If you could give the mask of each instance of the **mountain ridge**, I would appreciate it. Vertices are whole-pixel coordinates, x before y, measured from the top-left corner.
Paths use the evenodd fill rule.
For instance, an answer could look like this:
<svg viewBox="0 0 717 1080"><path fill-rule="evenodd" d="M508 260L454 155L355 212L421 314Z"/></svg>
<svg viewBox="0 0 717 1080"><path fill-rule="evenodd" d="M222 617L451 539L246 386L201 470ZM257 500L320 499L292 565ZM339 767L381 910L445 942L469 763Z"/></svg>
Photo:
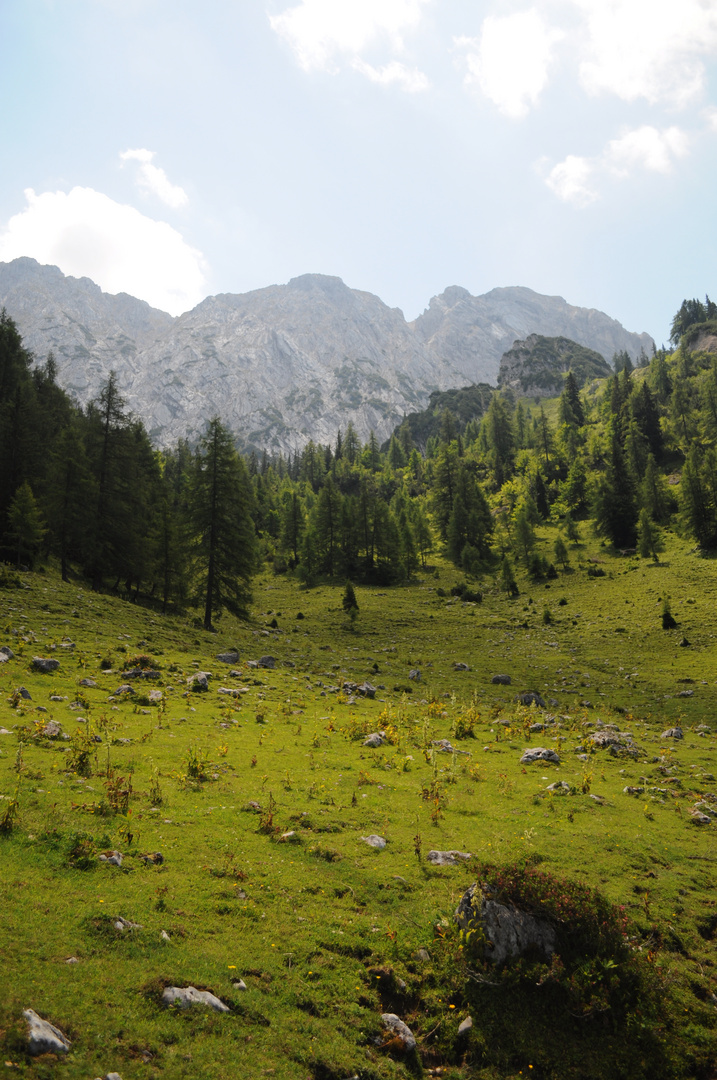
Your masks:
<svg viewBox="0 0 717 1080"><path fill-rule="evenodd" d="M545 297L523 286L498 288L477 298L461 286L448 286L413 322L370 292L350 288L336 275L306 274L243 294L223 293L207 297L191 310L175 318L128 294L107 294L88 278L73 278L27 257L0 264L0 304L16 322L27 347L41 362L51 350L58 364L58 382L84 403L94 398L113 368L129 407L141 418L158 446L197 436L212 415L220 415L244 445L287 453L311 440L329 442L350 420L363 440L372 429L380 440L386 439L405 414L426 407L431 393L477 383L496 384L502 353L516 341L534 333L569 337L604 354L625 350L634 358L653 344L648 334L633 334L602 312L571 306L561 297Z"/></svg>

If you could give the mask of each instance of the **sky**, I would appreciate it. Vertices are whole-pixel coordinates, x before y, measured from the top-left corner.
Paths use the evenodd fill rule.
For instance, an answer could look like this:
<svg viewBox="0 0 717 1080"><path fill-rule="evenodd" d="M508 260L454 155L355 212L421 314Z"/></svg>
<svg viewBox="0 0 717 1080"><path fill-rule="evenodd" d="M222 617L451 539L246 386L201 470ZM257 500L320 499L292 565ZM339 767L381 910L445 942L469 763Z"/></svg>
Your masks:
<svg viewBox="0 0 717 1080"><path fill-rule="evenodd" d="M0 262L25 255L95 281L107 292L126 291L176 315L213 293L249 291L308 273L339 275L351 287L372 292L413 319L448 285L462 285L476 295L498 286L520 285L609 313L630 329L667 341L672 317L684 297L717 295L717 78L717 0L342 0L3 0L0 4L0 92L4 106L0 152Z"/></svg>

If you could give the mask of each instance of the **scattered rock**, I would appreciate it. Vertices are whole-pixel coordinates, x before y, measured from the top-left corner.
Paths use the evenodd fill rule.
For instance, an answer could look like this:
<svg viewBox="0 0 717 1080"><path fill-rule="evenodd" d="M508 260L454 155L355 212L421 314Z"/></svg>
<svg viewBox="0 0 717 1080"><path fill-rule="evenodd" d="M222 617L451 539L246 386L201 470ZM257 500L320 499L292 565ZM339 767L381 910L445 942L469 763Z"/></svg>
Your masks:
<svg viewBox="0 0 717 1080"><path fill-rule="evenodd" d="M531 764L537 761L544 761L559 764L560 760L558 755L555 750L549 748L535 747L526 749L520 759L520 764Z"/></svg>
<svg viewBox="0 0 717 1080"><path fill-rule="evenodd" d="M0 728L0 735L9 735L13 733L7 729L4 728Z"/></svg>
<svg viewBox="0 0 717 1080"><path fill-rule="evenodd" d="M628 785L623 788L623 793L631 795L640 795L644 793L644 786L632 786Z"/></svg>
<svg viewBox="0 0 717 1080"><path fill-rule="evenodd" d="M262 656L258 662L258 666L263 668L272 669L276 668L276 661L274 657L270 656Z"/></svg>
<svg viewBox="0 0 717 1080"><path fill-rule="evenodd" d="M22 1014L28 1023L28 1051L31 1056L36 1056L48 1053L63 1054L68 1052L70 1043L66 1036L57 1028L43 1019L33 1009L25 1009Z"/></svg>
<svg viewBox="0 0 717 1080"><path fill-rule="evenodd" d="M676 740L680 740L684 738L684 734L680 726L666 729L662 734L660 738L671 738Z"/></svg>
<svg viewBox="0 0 717 1080"><path fill-rule="evenodd" d="M241 696L243 690L238 688L219 687L217 691L220 694L232 696L237 697Z"/></svg>
<svg viewBox="0 0 717 1080"><path fill-rule="evenodd" d="M61 727L59 723L53 720L47 720L39 733L43 737L54 739L61 735Z"/></svg>
<svg viewBox="0 0 717 1080"><path fill-rule="evenodd" d="M238 979L232 983L234 989L243 992L248 990L248 987L242 979Z"/></svg>
<svg viewBox="0 0 717 1080"><path fill-rule="evenodd" d="M512 681L510 676L506 674L496 674L491 678L491 683L497 685L511 685Z"/></svg>
<svg viewBox="0 0 717 1080"><path fill-rule="evenodd" d="M555 795L566 795L570 793L570 786L565 780L559 780L547 786L546 790L550 791Z"/></svg>
<svg viewBox="0 0 717 1080"><path fill-rule="evenodd" d="M262 808L258 802L251 800L245 805L244 810L248 812L261 813Z"/></svg>
<svg viewBox="0 0 717 1080"><path fill-rule="evenodd" d="M280 842L291 843L301 843L301 837L295 830L291 830L283 834L279 837Z"/></svg>
<svg viewBox="0 0 717 1080"><path fill-rule="evenodd" d="M163 992L162 999L167 1006L175 1005L182 1009L186 1009L197 1006L207 1007L217 1012L225 1013L231 1011L222 1001L209 991L201 991L191 986L183 988L175 987L166 987Z"/></svg>
<svg viewBox="0 0 717 1080"><path fill-rule="evenodd" d="M530 725L529 730L532 733L539 733L545 730L545 725L538 722Z"/></svg>
<svg viewBox="0 0 717 1080"><path fill-rule="evenodd" d="M470 671L470 668L468 664L461 662L454 662L454 670L459 671Z"/></svg>
<svg viewBox="0 0 717 1080"><path fill-rule="evenodd" d="M370 699L375 699L376 687L367 682L365 682L357 686L357 692L362 696L364 696Z"/></svg>
<svg viewBox="0 0 717 1080"><path fill-rule="evenodd" d="M79 681L79 686L89 688L96 688L97 686L96 681L90 678L84 678Z"/></svg>
<svg viewBox="0 0 717 1080"><path fill-rule="evenodd" d="M469 753L467 751L463 751L452 746L452 745L448 739L433 740L431 744L437 748L438 752L467 754Z"/></svg>
<svg viewBox="0 0 717 1080"><path fill-rule="evenodd" d="M67 964L75 964L79 963L79 962L78 958L72 956L63 961Z"/></svg>
<svg viewBox="0 0 717 1080"><path fill-rule="evenodd" d="M122 1080L122 1077L116 1072L108 1072L104 1077L100 1078L96 1078L96 1080Z"/></svg>
<svg viewBox="0 0 717 1080"><path fill-rule="evenodd" d="M136 930L142 929L142 925L134 923L121 917L117 917L114 922L114 927L120 932L127 932L125 931L133 932Z"/></svg>
<svg viewBox="0 0 717 1080"><path fill-rule="evenodd" d="M383 838L375 834L372 834L368 836L359 838L373 849L381 850L386 847L387 841Z"/></svg>
<svg viewBox="0 0 717 1080"><path fill-rule="evenodd" d="M690 698L694 696L694 689L685 689L681 691L676 695L679 698Z"/></svg>
<svg viewBox="0 0 717 1080"><path fill-rule="evenodd" d="M681 647L689 647L691 644L688 639L684 635L681 640L678 642L678 646Z"/></svg>
<svg viewBox="0 0 717 1080"><path fill-rule="evenodd" d="M694 824L701 826L704 825L710 825L712 821L711 817L697 810L693 810L691 813L691 818Z"/></svg>
<svg viewBox="0 0 717 1080"><path fill-rule="evenodd" d="M607 728L593 733L589 737L589 741L596 747L602 749L613 747L617 749L625 749L624 735L611 728Z"/></svg>
<svg viewBox="0 0 717 1080"><path fill-rule="evenodd" d="M362 744L364 746L376 748L386 743L384 732L375 732L370 734Z"/></svg>
<svg viewBox="0 0 717 1080"><path fill-rule="evenodd" d="M540 708L546 708L546 703L540 694L535 691L528 691L517 694L514 699L514 702L527 706L534 705Z"/></svg>
<svg viewBox="0 0 717 1080"><path fill-rule="evenodd" d="M9 660L14 659L15 654L9 646L2 646L0 649L0 663L5 662Z"/></svg>
<svg viewBox="0 0 717 1080"><path fill-rule="evenodd" d="M121 868L123 859L121 852L115 850L102 853L98 856L99 861L102 861Z"/></svg>
<svg viewBox="0 0 717 1080"><path fill-rule="evenodd" d="M240 657L238 650L230 650L216 655L216 659L222 663L231 665L239 662Z"/></svg>
<svg viewBox="0 0 717 1080"><path fill-rule="evenodd" d="M66 696L56 695L51 695L48 699L52 702L61 702L68 699Z"/></svg>
<svg viewBox="0 0 717 1080"><path fill-rule="evenodd" d="M458 1035L464 1035L472 1029L473 1025L472 1017L468 1015L461 1023L458 1028Z"/></svg>
<svg viewBox="0 0 717 1080"><path fill-rule="evenodd" d="M160 936L162 940L169 942L171 941L171 939L168 933L164 930L162 930Z"/></svg>
<svg viewBox="0 0 717 1080"><path fill-rule="evenodd" d="M429 952L425 948L421 948L414 954L414 958L421 961L425 962L429 962L431 958Z"/></svg>
<svg viewBox="0 0 717 1080"><path fill-rule="evenodd" d="M453 866L472 858L472 854L455 850L446 851L430 850L427 855L427 860L434 865L442 866L447 865Z"/></svg>
<svg viewBox="0 0 717 1080"><path fill-rule="evenodd" d="M422 677L421 671L418 669L411 669L408 674L408 678L415 681L420 682Z"/></svg>
<svg viewBox="0 0 717 1080"><path fill-rule="evenodd" d="M413 1052L416 1048L416 1040L410 1029L396 1014L391 1013L387 1013L380 1016L385 1027L393 1039L398 1040L404 1052L409 1053Z"/></svg>
<svg viewBox="0 0 717 1080"><path fill-rule="evenodd" d="M115 692L115 696L126 694L134 694L135 692L134 688L128 684L122 684Z"/></svg>
<svg viewBox="0 0 717 1080"><path fill-rule="evenodd" d="M33 657L31 665L34 669L42 673L50 673L58 669L60 665L56 659L49 658Z"/></svg>
<svg viewBox="0 0 717 1080"><path fill-rule="evenodd" d="M208 681L212 674L202 671L197 671L187 679L187 685L192 692L205 692L209 690Z"/></svg>
<svg viewBox="0 0 717 1080"><path fill-rule="evenodd" d="M484 894L479 884L475 882L463 895L455 913L455 920L463 931L479 925L486 939L485 959L494 964L500 964L509 959L521 956L529 950L538 950L549 956L555 951L555 931L550 923L513 907L509 908L494 901Z"/></svg>
<svg viewBox="0 0 717 1080"><path fill-rule="evenodd" d="M148 865L162 865L164 862L164 855L160 852L149 852L139 856L141 861Z"/></svg>
<svg viewBox="0 0 717 1080"><path fill-rule="evenodd" d="M32 700L30 692L24 687L18 687L16 693L24 700Z"/></svg>

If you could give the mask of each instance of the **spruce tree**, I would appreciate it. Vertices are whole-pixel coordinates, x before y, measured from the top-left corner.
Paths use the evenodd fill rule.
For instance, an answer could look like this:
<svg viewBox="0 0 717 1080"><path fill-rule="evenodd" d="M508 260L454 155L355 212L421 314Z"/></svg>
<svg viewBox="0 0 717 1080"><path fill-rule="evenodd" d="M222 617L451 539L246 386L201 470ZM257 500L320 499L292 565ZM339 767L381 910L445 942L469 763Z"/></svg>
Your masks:
<svg viewBox="0 0 717 1080"><path fill-rule="evenodd" d="M240 617L246 617L251 595L250 582L256 568L256 540L252 518L253 494L246 466L235 450L230 433L216 416L209 423L205 434L200 441L195 460L190 503L190 527L194 548L194 560L197 589L204 606L204 626L206 630L213 630L212 620L223 608Z"/></svg>

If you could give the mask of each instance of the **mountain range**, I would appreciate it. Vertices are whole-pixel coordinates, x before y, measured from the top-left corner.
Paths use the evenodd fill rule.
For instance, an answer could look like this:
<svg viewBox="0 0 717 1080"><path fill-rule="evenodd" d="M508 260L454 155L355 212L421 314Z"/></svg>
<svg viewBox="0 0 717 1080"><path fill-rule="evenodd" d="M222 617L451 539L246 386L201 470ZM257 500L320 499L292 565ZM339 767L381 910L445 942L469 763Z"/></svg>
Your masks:
<svg viewBox="0 0 717 1080"><path fill-rule="evenodd" d="M531 334L568 338L609 358L624 350L634 359L654 345L650 335L627 332L620 323L600 311L572 306L560 297L545 296L523 287L496 288L479 297L456 285L430 300L427 309L412 323L371 293L349 288L338 277L310 274L243 294L211 295L190 311L175 318L127 294L107 295L91 279L67 277L57 268L21 258L0 265L0 304L15 321L27 347L40 362L52 351L58 366L58 382L83 403L93 398L114 368L128 407L142 419L157 445L169 445L181 437L196 438L209 418L219 414L244 446L289 452L310 440L333 443L337 430L352 422L362 440L372 430L383 441L406 414L425 408L431 393L481 382L495 385L504 351Z"/></svg>

